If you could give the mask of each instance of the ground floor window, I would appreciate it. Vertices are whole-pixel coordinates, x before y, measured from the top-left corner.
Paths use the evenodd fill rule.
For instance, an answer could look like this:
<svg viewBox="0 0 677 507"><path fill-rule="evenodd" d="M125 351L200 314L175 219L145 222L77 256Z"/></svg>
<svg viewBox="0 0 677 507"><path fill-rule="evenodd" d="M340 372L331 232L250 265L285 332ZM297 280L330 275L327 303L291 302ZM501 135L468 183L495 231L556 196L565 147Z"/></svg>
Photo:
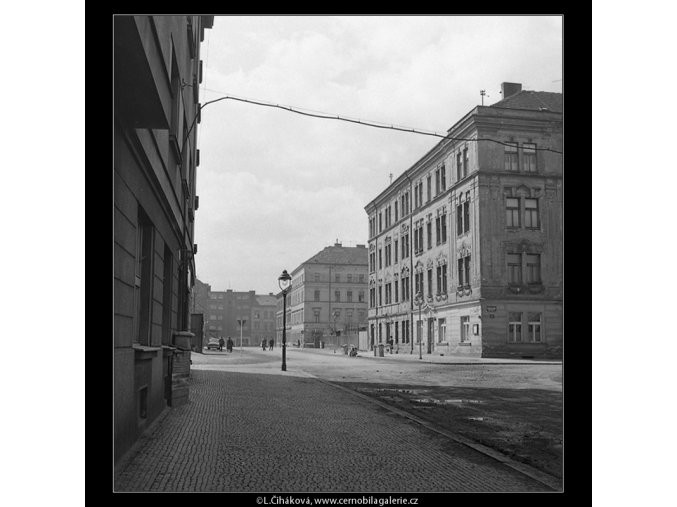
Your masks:
<svg viewBox="0 0 677 507"><path fill-rule="evenodd" d="M541 327L541 313L528 313L528 341L538 343L542 342Z"/></svg>
<svg viewBox="0 0 677 507"><path fill-rule="evenodd" d="M438 342L445 342L446 340L446 319L441 317L438 321Z"/></svg>
<svg viewBox="0 0 677 507"><path fill-rule="evenodd" d="M508 342L522 342L522 312L509 312L508 317Z"/></svg>
<svg viewBox="0 0 677 507"><path fill-rule="evenodd" d="M461 316L461 342L470 342L470 316Z"/></svg>

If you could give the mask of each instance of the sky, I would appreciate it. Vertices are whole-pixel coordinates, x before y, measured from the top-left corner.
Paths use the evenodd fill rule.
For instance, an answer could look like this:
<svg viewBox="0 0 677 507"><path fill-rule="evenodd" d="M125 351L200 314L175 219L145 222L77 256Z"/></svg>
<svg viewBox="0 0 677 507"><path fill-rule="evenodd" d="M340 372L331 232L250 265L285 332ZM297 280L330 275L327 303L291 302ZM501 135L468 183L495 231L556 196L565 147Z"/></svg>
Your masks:
<svg viewBox="0 0 677 507"><path fill-rule="evenodd" d="M199 93L201 104L227 95L314 112L443 133L482 101L479 90L486 90L485 106L501 100L501 82L520 82L526 90L562 92L562 17L551 16L216 16L213 28L206 31L201 50L204 71ZM255 291L262 294L278 291L277 279L284 269L290 272L316 253L338 241L344 246L367 245L368 219L364 207L399 176L439 142L439 138L305 116L280 109L224 99L204 107L198 133L200 164L197 170L197 193L201 199L195 222L196 276L215 290Z"/></svg>

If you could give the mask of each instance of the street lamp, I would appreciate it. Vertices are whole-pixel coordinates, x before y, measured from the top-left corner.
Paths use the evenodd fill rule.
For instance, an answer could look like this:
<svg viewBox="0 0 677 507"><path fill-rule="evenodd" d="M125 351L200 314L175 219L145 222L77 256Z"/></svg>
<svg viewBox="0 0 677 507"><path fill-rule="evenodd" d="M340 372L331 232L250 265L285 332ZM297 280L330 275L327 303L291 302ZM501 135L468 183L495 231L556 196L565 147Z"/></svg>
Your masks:
<svg viewBox="0 0 677 507"><path fill-rule="evenodd" d="M422 336L421 313L421 307L423 303L423 297L420 291L416 295L414 301L415 305L419 308L419 318L417 328L417 332L419 344L419 359L422 359Z"/></svg>
<svg viewBox="0 0 677 507"><path fill-rule="evenodd" d="M286 295L291 288L291 277L285 269L282 274L278 279L278 283L283 295L283 321L282 344L282 371L286 371Z"/></svg>
<svg viewBox="0 0 677 507"><path fill-rule="evenodd" d="M340 311L336 309L333 313L333 331L335 338L335 343L334 352L335 354L338 347L338 345L339 337L338 339L337 321L340 315Z"/></svg>
<svg viewBox="0 0 677 507"><path fill-rule="evenodd" d="M240 350L242 356L242 332L243 326L246 322L246 319L242 319L241 317L241 319L237 319L237 321L240 326Z"/></svg>
<svg viewBox="0 0 677 507"><path fill-rule="evenodd" d="M432 306L433 296L429 295L427 299L428 323L429 329L433 333L429 333L427 344L427 353L431 355L432 349L431 349L434 339L434 325L431 324L433 317L433 312L434 310Z"/></svg>

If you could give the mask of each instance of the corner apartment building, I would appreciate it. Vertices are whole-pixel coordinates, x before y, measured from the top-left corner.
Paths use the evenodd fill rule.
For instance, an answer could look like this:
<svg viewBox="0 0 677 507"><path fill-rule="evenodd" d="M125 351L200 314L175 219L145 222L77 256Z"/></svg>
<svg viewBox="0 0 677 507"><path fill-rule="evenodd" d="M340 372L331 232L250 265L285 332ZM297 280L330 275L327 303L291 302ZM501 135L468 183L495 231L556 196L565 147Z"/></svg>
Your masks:
<svg viewBox="0 0 677 507"><path fill-rule="evenodd" d="M371 345L393 339L398 351L437 353L490 357L562 358L562 308L563 274L562 185L563 174L562 135L562 94L521 90L520 83L502 83L503 100L490 106L476 106L448 130L446 137L408 169L364 208L369 218L369 338ZM422 294L422 305L416 305L416 293Z"/></svg>
<svg viewBox="0 0 677 507"><path fill-rule="evenodd" d="M335 346L345 344L358 345L358 332L367 326L367 250L365 244L354 247L345 247L337 241L334 245L325 248L300 265L290 273L292 280L291 291L287 296L287 325L286 340L289 345L299 343L304 347ZM283 305L281 293L279 293L277 308L277 334L279 344L282 339L282 317Z"/></svg>
<svg viewBox="0 0 677 507"><path fill-rule="evenodd" d="M196 144L199 117L198 86L202 78L200 48L205 29L213 26L213 16L139 16L115 15L114 20L114 197L113 210L114 234L114 461L118 460L167 406L175 406L187 400L190 350L180 333L189 331L189 295L194 279L196 250L193 227L198 201L195 191L195 173L200 160Z"/></svg>
<svg viewBox="0 0 677 507"><path fill-rule="evenodd" d="M275 339L275 321L276 299L272 292L267 295L258 295L253 291L234 291L229 289L225 291L213 291L210 285L197 280L196 287L200 285L201 291L195 291L194 308L204 314L205 342L210 338L232 338L236 346L240 346L240 326L238 320L243 320L242 333L242 346L257 346L264 340Z"/></svg>

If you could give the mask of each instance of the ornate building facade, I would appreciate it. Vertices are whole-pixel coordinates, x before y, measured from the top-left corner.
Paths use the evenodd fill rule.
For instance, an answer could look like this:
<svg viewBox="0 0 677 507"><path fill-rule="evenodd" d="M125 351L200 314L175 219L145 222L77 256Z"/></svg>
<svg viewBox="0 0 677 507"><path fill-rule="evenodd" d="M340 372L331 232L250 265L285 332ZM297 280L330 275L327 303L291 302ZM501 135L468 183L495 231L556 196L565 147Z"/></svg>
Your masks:
<svg viewBox="0 0 677 507"><path fill-rule="evenodd" d="M502 83L504 99L491 106L477 106L450 128L447 136L365 207L369 220L369 337L371 345L393 340L395 352L455 354L490 357L562 358L563 233L562 228L562 94L523 90L518 83Z"/></svg>

